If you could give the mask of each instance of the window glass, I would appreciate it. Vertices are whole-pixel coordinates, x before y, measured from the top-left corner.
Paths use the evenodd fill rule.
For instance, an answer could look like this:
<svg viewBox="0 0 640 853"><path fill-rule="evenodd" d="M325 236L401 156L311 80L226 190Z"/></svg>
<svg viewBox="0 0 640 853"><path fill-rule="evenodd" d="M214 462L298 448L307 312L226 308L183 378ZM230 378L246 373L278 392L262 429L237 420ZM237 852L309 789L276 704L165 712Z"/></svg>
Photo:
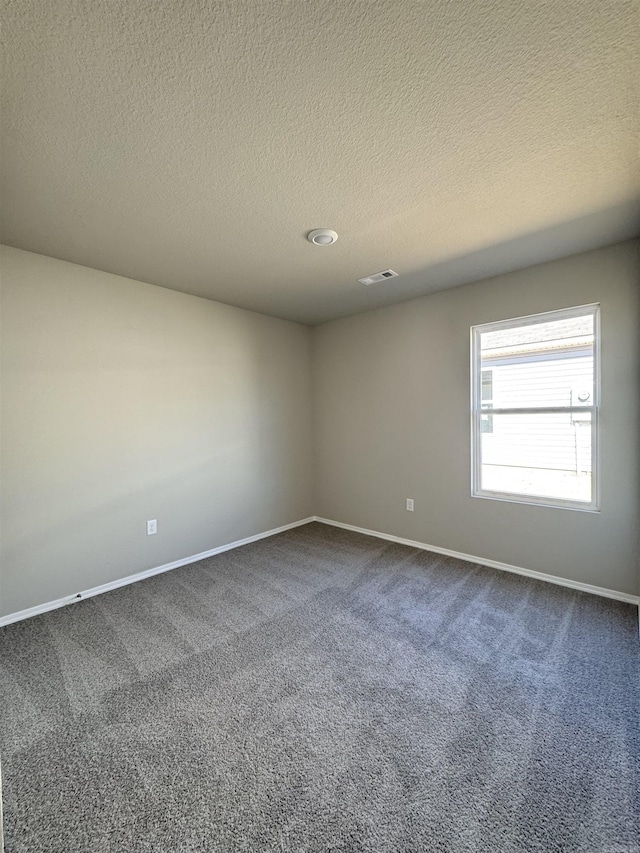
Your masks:
<svg viewBox="0 0 640 853"><path fill-rule="evenodd" d="M539 316L473 327L472 367L473 494L484 497L496 497L580 508L596 508L596 503L597 353L598 306L586 306Z"/></svg>

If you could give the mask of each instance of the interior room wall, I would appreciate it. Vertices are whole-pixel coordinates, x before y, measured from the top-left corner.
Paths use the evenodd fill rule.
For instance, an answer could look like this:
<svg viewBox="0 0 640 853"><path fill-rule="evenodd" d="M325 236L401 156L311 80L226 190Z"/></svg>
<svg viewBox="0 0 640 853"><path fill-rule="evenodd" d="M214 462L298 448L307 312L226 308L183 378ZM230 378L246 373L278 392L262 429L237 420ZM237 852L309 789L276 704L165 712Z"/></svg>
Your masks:
<svg viewBox="0 0 640 853"><path fill-rule="evenodd" d="M640 468L639 415L640 293L638 241L631 241L426 296L401 304L321 325L313 330L314 351L315 511L319 516L448 549L631 594L640 592L638 574L638 531L640 527ZM470 494L470 326L594 302L601 303L602 340L600 461L601 465L601 512L593 513L474 498ZM415 512L405 511L405 498L414 498ZM393 287L393 281L378 286Z"/></svg>
<svg viewBox="0 0 640 853"><path fill-rule="evenodd" d="M2 247L2 544L0 617L311 516L310 330L303 326L27 252ZM146 536L146 519L158 519L158 534Z"/></svg>

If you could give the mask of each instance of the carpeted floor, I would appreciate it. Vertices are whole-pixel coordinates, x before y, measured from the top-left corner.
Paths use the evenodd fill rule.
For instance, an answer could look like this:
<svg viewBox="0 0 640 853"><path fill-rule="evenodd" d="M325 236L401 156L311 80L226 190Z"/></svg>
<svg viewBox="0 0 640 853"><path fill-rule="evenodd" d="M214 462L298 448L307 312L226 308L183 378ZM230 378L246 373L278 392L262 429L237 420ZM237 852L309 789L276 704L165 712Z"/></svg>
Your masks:
<svg viewBox="0 0 640 853"><path fill-rule="evenodd" d="M540 853L637 853L640 849L640 671L637 612L634 607L315 523L0 630L0 744L2 749L7 853L175 853L234 851L475 853L529 851Z"/></svg>

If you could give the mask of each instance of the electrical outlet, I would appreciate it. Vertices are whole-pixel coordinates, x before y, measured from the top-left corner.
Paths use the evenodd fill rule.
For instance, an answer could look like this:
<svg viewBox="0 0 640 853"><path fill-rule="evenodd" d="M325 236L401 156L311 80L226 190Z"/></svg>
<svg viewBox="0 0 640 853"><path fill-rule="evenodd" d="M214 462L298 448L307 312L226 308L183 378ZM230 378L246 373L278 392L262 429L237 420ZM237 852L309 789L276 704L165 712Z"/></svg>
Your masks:
<svg viewBox="0 0 640 853"><path fill-rule="evenodd" d="M408 498L406 500L406 510L409 511L413 512L414 510L414 499Z"/></svg>
<svg viewBox="0 0 640 853"><path fill-rule="evenodd" d="M147 535L152 535L157 533L157 520L153 519L154 520L147 520L146 525L147 523Z"/></svg>

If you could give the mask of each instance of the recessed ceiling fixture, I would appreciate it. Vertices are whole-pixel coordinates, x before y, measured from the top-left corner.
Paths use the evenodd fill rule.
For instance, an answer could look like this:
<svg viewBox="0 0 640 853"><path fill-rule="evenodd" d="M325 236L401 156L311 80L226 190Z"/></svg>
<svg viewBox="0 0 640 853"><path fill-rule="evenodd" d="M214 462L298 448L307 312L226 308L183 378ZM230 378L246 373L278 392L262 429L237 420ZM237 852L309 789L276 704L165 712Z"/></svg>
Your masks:
<svg viewBox="0 0 640 853"><path fill-rule="evenodd" d="M383 281L389 278L398 276L398 273L390 269L383 271L357 280L366 286Z"/></svg>
<svg viewBox="0 0 640 853"><path fill-rule="evenodd" d="M335 231L326 229L316 229L308 232L307 239L315 245L323 246L330 245L336 242L338 238L338 235Z"/></svg>

